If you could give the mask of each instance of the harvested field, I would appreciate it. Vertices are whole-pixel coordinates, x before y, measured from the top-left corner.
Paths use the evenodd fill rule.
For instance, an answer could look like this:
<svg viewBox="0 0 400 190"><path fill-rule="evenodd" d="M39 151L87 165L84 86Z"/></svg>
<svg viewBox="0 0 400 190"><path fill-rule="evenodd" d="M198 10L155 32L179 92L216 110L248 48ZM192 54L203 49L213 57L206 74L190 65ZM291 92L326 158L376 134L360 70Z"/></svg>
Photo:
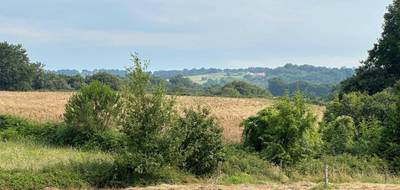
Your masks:
<svg viewBox="0 0 400 190"><path fill-rule="evenodd" d="M224 129L224 137L229 142L239 142L240 140L242 131L239 125L242 120L250 116L255 114L264 107L273 105L274 100L266 99L227 98L219 97L199 97L181 96L177 98L177 107L180 109L190 106L194 106L198 104L209 107ZM63 118L64 108L69 98L74 93L70 92L8 92L0 91L0 114L8 114L21 116L33 120L41 122L52 121L61 121ZM317 106L313 106L313 108L321 119L324 108Z"/></svg>

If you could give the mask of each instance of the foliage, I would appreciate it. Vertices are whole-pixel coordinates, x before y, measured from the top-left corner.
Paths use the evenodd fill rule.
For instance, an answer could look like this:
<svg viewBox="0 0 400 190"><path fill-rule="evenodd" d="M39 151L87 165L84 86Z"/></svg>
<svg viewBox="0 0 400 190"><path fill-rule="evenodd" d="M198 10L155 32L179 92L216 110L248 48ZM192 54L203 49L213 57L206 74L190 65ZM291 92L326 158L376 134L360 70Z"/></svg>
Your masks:
<svg viewBox="0 0 400 190"><path fill-rule="evenodd" d="M334 147L330 147L328 151L332 154L348 153L358 155L381 155L382 145L381 147L382 136L382 132L385 126L389 124L390 117L389 113L396 109L396 105L392 103L396 101L396 97L391 90L386 90L373 95L369 95L365 93L355 92L341 95L328 104L324 117L324 121L325 125L322 126L323 135L327 145L331 144L333 146L342 146L342 151L337 152ZM349 125L354 126L354 128L349 126L347 136L341 132L346 128L344 122L341 128L337 120L342 120L344 116L348 116L347 121L352 120L355 124L349 124L353 122L348 122ZM351 145L344 147L344 144L340 144L340 142L334 142L332 138L336 138L336 140L345 143L344 141L339 140L339 138L349 138L347 142L353 145ZM354 136L351 139L350 136Z"/></svg>
<svg viewBox="0 0 400 190"><path fill-rule="evenodd" d="M236 80L240 79L250 83L262 86L266 84L269 79L276 78L280 78L289 83L297 81L304 81L313 84L336 84L345 79L349 77L353 74L353 70L348 68L336 68L318 67L310 65L300 65L286 64L286 65L272 69L270 68L258 67L254 67L238 69L217 69L213 68L205 69L206 68L194 69L175 70L167 71L157 71L153 72L153 76L160 77L166 79L173 77L177 75L182 75L186 77L191 76L202 76L206 79L213 79L211 76L217 73L222 73L222 78L216 80L221 81L234 76Z"/></svg>
<svg viewBox="0 0 400 190"><path fill-rule="evenodd" d="M10 44L6 42L1 42L0 45L0 90L27 90L31 89L33 80L37 72L41 65L39 64L30 63L30 61L28 57L25 49L20 45L16 45Z"/></svg>
<svg viewBox="0 0 400 190"><path fill-rule="evenodd" d="M387 126L383 129L382 143L384 154L383 152L384 157L388 160L391 166L392 170L393 170L398 173L400 173L400 100L398 100L396 104L397 104L397 108L389 114L389 121Z"/></svg>
<svg viewBox="0 0 400 190"><path fill-rule="evenodd" d="M359 125L363 120L367 120L376 119L382 123L382 125L386 125L388 118L388 114L391 110L395 109L396 105L392 103L396 101L396 96L392 93L387 90L371 96L365 93L358 92L354 92L347 94L343 94L337 97L331 102L327 105L325 114L324 115L324 121L329 122L334 121L337 117L345 115L349 116L353 118L357 129Z"/></svg>
<svg viewBox="0 0 400 190"><path fill-rule="evenodd" d="M228 83L223 86L220 91L217 95L227 96L236 97L267 97L271 96L269 92L266 90L259 87L255 85L250 84L246 82L240 81L235 81Z"/></svg>
<svg viewBox="0 0 400 190"><path fill-rule="evenodd" d="M120 88L120 79L117 77L111 74L104 72L99 72L97 73L86 77L86 83L90 83L93 81L98 81L105 85L107 85L114 90L119 90Z"/></svg>
<svg viewBox="0 0 400 190"><path fill-rule="evenodd" d="M52 72L46 71L43 69L43 65L41 65L37 72L35 77L33 81L32 88L36 90L77 90L81 88L85 83L83 78L79 75L75 75L69 76Z"/></svg>
<svg viewBox="0 0 400 190"><path fill-rule="evenodd" d="M203 92L202 86L198 84L191 81L190 79L183 77L183 75L178 75L171 78L169 78L168 82L167 91L170 93L182 95L201 95Z"/></svg>
<svg viewBox="0 0 400 190"><path fill-rule="evenodd" d="M322 138L326 144L328 150L330 154L335 155L342 154L346 152L350 152L353 150L354 142L356 134L356 131L353 120L351 117L347 116L339 116L333 121L327 124L327 126L323 128L322 137Z"/></svg>
<svg viewBox="0 0 400 190"><path fill-rule="evenodd" d="M281 98L279 102L273 107L264 109L255 116L253 116L245 120L242 124L244 126L243 137L243 142L245 146L250 147L259 152L267 159L275 163L283 162L286 165L291 165L306 157L311 156L316 153L320 142L320 138L316 127L316 118L311 112L309 108L305 103L301 95L298 94L291 99L287 97Z"/></svg>
<svg viewBox="0 0 400 190"><path fill-rule="evenodd" d="M296 81L291 83L287 83L281 79L277 78L273 78L273 79L268 80L268 88L274 96L283 96L287 91L291 96L293 95L298 91L302 92L306 97L316 98L317 97L325 98L326 99L333 89L333 85L329 84L313 84L308 82L302 81Z"/></svg>
<svg viewBox="0 0 400 190"><path fill-rule="evenodd" d="M400 0L394 0L392 5L388 6L388 11L384 16L385 22L383 26L383 31L381 37L371 50L370 49L368 58L362 62L362 66L356 70L356 74L351 78L342 82L342 88L344 92L357 91L365 91L371 94L379 92L386 88L394 85L396 81L400 79L400 68L398 65L400 58L400 34L399 36L400 26L398 23L400 22Z"/></svg>
<svg viewBox="0 0 400 190"><path fill-rule="evenodd" d="M210 116L210 111L205 108L198 107L197 109L190 108L184 110L184 116L180 118L171 135L175 135L178 140L178 151L183 160L179 165L192 173L198 175L206 175L215 172L218 167L218 165L224 158L224 147L222 139L222 128L219 127L214 118Z"/></svg>
<svg viewBox="0 0 400 190"><path fill-rule="evenodd" d="M116 126L117 118L119 111L119 97L116 93L112 91L110 87L104 85L97 81L95 81L88 85L89 86L84 86L78 93L73 95L70 99L66 106L64 116L66 124L71 127L87 129L91 131L104 131L108 129L112 128Z"/></svg>
<svg viewBox="0 0 400 190"><path fill-rule="evenodd" d="M174 105L174 101L164 95L164 88L160 85L156 87L152 94L148 94L146 91L150 82L150 74L145 70L148 62L143 62L136 54L132 56L134 64L133 68L129 70L128 76L129 82L123 95L124 104L123 107L122 130L127 135L127 150L121 156L119 161L134 173L145 174L152 173L165 164L165 156L166 150L165 146L169 146L166 142L166 133L172 124L175 117Z"/></svg>

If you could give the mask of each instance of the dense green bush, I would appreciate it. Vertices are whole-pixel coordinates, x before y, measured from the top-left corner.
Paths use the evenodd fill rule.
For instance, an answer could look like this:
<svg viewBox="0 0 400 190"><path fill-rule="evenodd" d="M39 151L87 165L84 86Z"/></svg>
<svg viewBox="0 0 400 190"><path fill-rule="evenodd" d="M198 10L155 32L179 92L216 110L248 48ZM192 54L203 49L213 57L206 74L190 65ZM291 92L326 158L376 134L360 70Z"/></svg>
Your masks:
<svg viewBox="0 0 400 190"><path fill-rule="evenodd" d="M232 81L232 82L225 84L221 89L218 95L234 97L269 97L271 96L270 92L265 89L262 88L252 84L242 81Z"/></svg>
<svg viewBox="0 0 400 190"><path fill-rule="evenodd" d="M326 110L324 114L324 119L326 122L330 122L336 119L337 117L345 115L349 116L353 118L357 129L359 125L363 120L376 119L380 121L384 125L386 125L388 119L388 115L396 106L395 102L397 98L391 91L386 90L371 96L365 93L355 92L347 94L343 94L337 97L331 102L327 105Z"/></svg>
<svg viewBox="0 0 400 190"><path fill-rule="evenodd" d="M356 134L356 131L353 120L351 117L347 116L340 116L335 120L329 123L323 128L322 137L325 143L327 149L330 154L335 155L342 154L346 152L350 152L353 151L354 142Z"/></svg>
<svg viewBox="0 0 400 190"><path fill-rule="evenodd" d="M283 162L286 166L294 163L304 158L309 157L317 153L320 145L320 138L316 122L316 118L304 101L301 95L297 94L292 100L287 97L281 98L279 102L273 107L262 110L258 114L247 119L241 124L244 126L243 137L243 142L245 146L252 148L257 151L265 158L275 163L279 163Z"/></svg>
<svg viewBox="0 0 400 190"><path fill-rule="evenodd" d="M72 96L66 106L64 116L66 124L71 127L80 128L96 131L104 131L111 128L115 127L117 124L117 117L120 111L118 101L119 103L119 97L116 93L112 91L110 87L104 85L97 81L95 81L88 85L84 87L76 94Z"/></svg>
<svg viewBox="0 0 400 190"><path fill-rule="evenodd" d="M396 112L396 105L395 103L398 97L393 92L393 90L388 89L373 95L357 92L347 94L343 94L337 97L331 102L327 106L324 116L324 123L326 124L321 126L325 137L338 135L339 132L334 129L326 129L330 126L335 125L335 121L342 116L349 116L354 122L354 135L352 139L352 148L347 148L344 152L356 155L381 155L383 148L381 143L382 139L382 132L390 122L390 113ZM333 153L332 149L328 152ZM324 139L330 141L327 137Z"/></svg>
<svg viewBox="0 0 400 190"><path fill-rule="evenodd" d="M383 129L382 142L382 146L383 154L384 158L388 160L390 164L392 170L396 172L396 173L400 173L400 100L398 100L397 105L397 109L389 114L389 121L387 126Z"/></svg>
<svg viewBox="0 0 400 190"><path fill-rule="evenodd" d="M127 136L127 150L119 157L119 162L129 169L133 172L141 174L147 174L152 173L166 164L166 158L169 151L167 137L167 132L173 124L175 118L174 101L166 96L163 86L159 85L156 87L152 94L148 94L146 90L150 83L150 74L145 70L148 63L144 63L137 55L133 55L134 67L130 69L128 74L129 82L123 94L123 102L122 131Z"/></svg>
<svg viewBox="0 0 400 190"><path fill-rule="evenodd" d="M210 111L206 108L199 107L196 109L191 108L184 110L184 116L180 118L177 125L174 129L172 135L176 135L179 142L178 147L178 151L183 161L178 165L192 173L198 175L204 175L212 173L218 168L218 163L224 160L224 147L222 137L222 128L218 126L215 119L210 115Z"/></svg>

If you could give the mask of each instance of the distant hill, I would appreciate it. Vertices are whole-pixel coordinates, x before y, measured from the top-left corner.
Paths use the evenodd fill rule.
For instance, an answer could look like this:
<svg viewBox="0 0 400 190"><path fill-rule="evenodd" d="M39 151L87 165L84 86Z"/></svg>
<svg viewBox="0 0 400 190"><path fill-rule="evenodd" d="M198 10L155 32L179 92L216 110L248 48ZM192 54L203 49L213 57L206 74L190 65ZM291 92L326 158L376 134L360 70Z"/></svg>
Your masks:
<svg viewBox="0 0 400 190"><path fill-rule="evenodd" d="M55 71L56 73L61 74L68 76L80 75L83 76L83 77L92 75L99 72L104 72L117 76L121 77L125 77L127 72L125 70L113 69L96 69L91 71L87 70L77 71L79 70L71 69L62 69L64 70L59 70Z"/></svg>
<svg viewBox="0 0 400 190"><path fill-rule="evenodd" d="M301 65L287 64L284 66L272 69L272 68L255 67L240 69L217 69L213 68L207 69L203 68L199 69L172 70L168 71L157 71L153 72L153 75L161 78L167 79L177 75L182 75L189 78L197 83L203 84L212 81L219 83L222 81L244 80L263 86L267 84L269 79L275 78L279 78L288 83L299 81L307 82L313 84L337 84L353 75L354 70L350 68L334 68L320 67L309 65Z"/></svg>
<svg viewBox="0 0 400 190"><path fill-rule="evenodd" d="M337 84L353 75L354 70L349 68L334 68L320 67L308 65L301 65L287 64L281 67L273 68L255 67L239 69L222 69L208 68L175 70L165 71L156 71L152 73L154 77L155 81L160 80L166 80L169 93L176 93L184 95L202 94L203 95L219 95L236 94L231 90L228 94L228 90L223 87L229 84L242 84L237 81L243 81L269 91L275 96L281 96L286 92L293 94L297 91L301 91L308 97L320 97L324 98L329 97ZM84 77L92 75L99 72L104 72L121 77L126 77L126 71L114 69L113 70L105 69L99 69L91 71L85 70L81 71L75 70L58 70L57 73L70 76L80 75Z"/></svg>

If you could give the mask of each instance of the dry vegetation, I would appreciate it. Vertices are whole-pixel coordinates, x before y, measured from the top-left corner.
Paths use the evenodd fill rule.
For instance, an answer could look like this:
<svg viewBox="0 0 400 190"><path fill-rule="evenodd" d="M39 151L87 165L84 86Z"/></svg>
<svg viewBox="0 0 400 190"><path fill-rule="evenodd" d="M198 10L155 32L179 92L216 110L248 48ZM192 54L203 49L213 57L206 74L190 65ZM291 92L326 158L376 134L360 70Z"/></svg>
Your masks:
<svg viewBox="0 0 400 190"><path fill-rule="evenodd" d="M240 122L244 119L256 113L264 107L272 105L274 101L266 99L223 98L221 97L193 97L181 96L177 98L178 109L190 106L194 106L198 104L209 107L218 120L220 124L224 129L224 136L227 141L232 142L240 142L241 134ZM60 121L63 119L64 107L69 98L74 93L70 92L4 92L0 92L0 114L9 114L21 116L33 120L41 122L52 121ZM320 118L323 112L324 107L312 106Z"/></svg>

